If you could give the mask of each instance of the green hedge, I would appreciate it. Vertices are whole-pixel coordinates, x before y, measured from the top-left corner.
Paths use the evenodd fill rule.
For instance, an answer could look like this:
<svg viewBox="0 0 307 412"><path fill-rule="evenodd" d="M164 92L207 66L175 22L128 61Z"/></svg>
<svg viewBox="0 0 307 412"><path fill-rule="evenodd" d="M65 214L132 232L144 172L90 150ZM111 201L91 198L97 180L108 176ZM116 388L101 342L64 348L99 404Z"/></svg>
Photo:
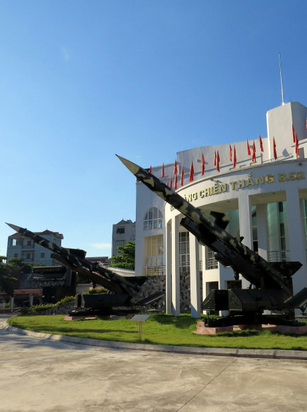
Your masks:
<svg viewBox="0 0 307 412"><path fill-rule="evenodd" d="M67 296L54 304L34 305L28 308L23 308L21 309L21 313L25 315L33 315L33 314L42 312L47 310L56 308L64 304L75 300L75 296Z"/></svg>

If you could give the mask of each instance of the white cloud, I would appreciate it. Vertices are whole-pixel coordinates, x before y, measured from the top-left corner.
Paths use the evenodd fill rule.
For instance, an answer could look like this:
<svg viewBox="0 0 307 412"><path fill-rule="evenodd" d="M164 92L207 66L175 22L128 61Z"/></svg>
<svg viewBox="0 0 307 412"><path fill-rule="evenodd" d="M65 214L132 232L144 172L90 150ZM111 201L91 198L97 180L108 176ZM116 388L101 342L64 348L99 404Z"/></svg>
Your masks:
<svg viewBox="0 0 307 412"><path fill-rule="evenodd" d="M98 249L110 249L112 245L109 243L96 243L94 244L90 244L90 247Z"/></svg>

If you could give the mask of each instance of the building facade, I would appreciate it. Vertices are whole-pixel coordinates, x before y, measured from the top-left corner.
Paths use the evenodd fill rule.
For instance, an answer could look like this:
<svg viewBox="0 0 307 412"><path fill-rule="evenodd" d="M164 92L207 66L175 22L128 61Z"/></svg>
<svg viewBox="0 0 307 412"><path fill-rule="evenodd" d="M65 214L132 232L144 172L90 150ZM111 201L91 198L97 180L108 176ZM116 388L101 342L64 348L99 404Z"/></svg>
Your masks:
<svg viewBox="0 0 307 412"><path fill-rule="evenodd" d="M122 220L116 224L113 225L112 242L112 256L114 256L118 254L118 247L123 246L128 242L135 242L136 223L131 221L132 220Z"/></svg>
<svg viewBox="0 0 307 412"><path fill-rule="evenodd" d="M267 112L267 136L234 143L200 147L178 152L175 163L152 168L152 173L174 189L183 197L205 213L213 211L223 213L229 217L229 223L226 229L231 235L243 237L242 243L269 261L299 261L304 265L293 277L294 294L307 285L306 258L307 213L307 107L297 102L290 102ZM190 276L190 306L192 316L198 317L201 312L201 303L212 288L225 289L234 286L234 278L232 270L216 261L212 252L208 247L200 245L195 237L180 225L182 215L138 181L137 186L136 219L136 275L147 274L166 274L166 311L175 315L180 314L180 276ZM243 278L236 287L248 287L247 281Z"/></svg>
<svg viewBox="0 0 307 412"><path fill-rule="evenodd" d="M16 258L22 259L24 263L33 264L42 264L47 266L58 265L58 261L51 257L52 251L49 250L36 243L31 239L24 236L19 233L16 233L8 237L7 254L7 259ZM48 230L41 232L35 232L35 234L39 235L50 241L54 243L58 246L61 246L63 235L57 232L53 232Z"/></svg>

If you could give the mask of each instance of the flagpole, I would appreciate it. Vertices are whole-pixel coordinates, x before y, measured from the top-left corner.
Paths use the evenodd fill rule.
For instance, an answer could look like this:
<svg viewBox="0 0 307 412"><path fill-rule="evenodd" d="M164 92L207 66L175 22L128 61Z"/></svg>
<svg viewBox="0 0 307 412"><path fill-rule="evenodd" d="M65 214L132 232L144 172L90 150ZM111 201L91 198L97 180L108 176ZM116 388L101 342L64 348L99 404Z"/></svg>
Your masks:
<svg viewBox="0 0 307 412"><path fill-rule="evenodd" d="M282 105L284 105L285 104L284 99L283 81L282 76L281 61L281 55L279 51L279 61L280 77L281 89Z"/></svg>

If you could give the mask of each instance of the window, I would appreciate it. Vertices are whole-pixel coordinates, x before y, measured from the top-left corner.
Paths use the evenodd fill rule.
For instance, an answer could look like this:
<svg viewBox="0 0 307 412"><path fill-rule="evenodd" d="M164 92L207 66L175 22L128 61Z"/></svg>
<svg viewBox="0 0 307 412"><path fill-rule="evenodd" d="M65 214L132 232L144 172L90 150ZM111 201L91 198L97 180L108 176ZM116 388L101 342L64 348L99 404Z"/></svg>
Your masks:
<svg viewBox="0 0 307 412"><path fill-rule="evenodd" d="M287 210L287 206L286 202L275 202L267 205L268 238L268 261L285 261L290 259L290 253L288 249L288 227Z"/></svg>
<svg viewBox="0 0 307 412"><path fill-rule="evenodd" d="M285 209L285 206L283 202L279 202L278 204L279 212L279 216L280 222L279 227L280 245L282 261L286 261L287 259L287 217Z"/></svg>
<svg viewBox="0 0 307 412"><path fill-rule="evenodd" d="M157 257L162 256L163 252L163 246L162 242L163 240L162 235L157 235L159 236L154 236L146 238L146 246L147 258L152 258L152 257L156 258ZM158 262L158 258L153 260L157 260Z"/></svg>
<svg viewBox="0 0 307 412"><path fill-rule="evenodd" d="M40 255L41 259L44 259L45 257L45 253L43 252L42 251Z"/></svg>
<svg viewBox="0 0 307 412"><path fill-rule="evenodd" d="M145 270L148 275L161 274L163 270L163 239L162 235L146 237L146 259L145 263L146 267Z"/></svg>
<svg viewBox="0 0 307 412"><path fill-rule="evenodd" d="M118 252L118 248L124 246L125 244L125 240L116 240L115 243L115 253L117 256Z"/></svg>
<svg viewBox="0 0 307 412"><path fill-rule="evenodd" d="M116 229L116 233L119 234L124 234L125 232L125 228L123 227L119 227Z"/></svg>
<svg viewBox="0 0 307 412"><path fill-rule="evenodd" d="M33 257L34 257L32 252L22 251L20 256L23 261L26 262L31 262L33 261Z"/></svg>
<svg viewBox="0 0 307 412"><path fill-rule="evenodd" d="M208 247L206 245L206 265L205 269L208 270L210 270L218 268L218 261L216 260L214 252Z"/></svg>
<svg viewBox="0 0 307 412"><path fill-rule="evenodd" d="M257 219L256 208L254 205L252 208L252 225L253 243L253 250L256 252L258 252L258 238L257 223Z"/></svg>
<svg viewBox="0 0 307 412"><path fill-rule="evenodd" d="M190 264L189 241L189 232L180 232L179 235L179 267L180 273L187 273L189 272Z"/></svg>
<svg viewBox="0 0 307 412"><path fill-rule="evenodd" d="M155 229L161 229L162 227L163 221L163 217L161 211L155 207L149 209L146 214L144 219L144 223L143 228L145 231Z"/></svg>

